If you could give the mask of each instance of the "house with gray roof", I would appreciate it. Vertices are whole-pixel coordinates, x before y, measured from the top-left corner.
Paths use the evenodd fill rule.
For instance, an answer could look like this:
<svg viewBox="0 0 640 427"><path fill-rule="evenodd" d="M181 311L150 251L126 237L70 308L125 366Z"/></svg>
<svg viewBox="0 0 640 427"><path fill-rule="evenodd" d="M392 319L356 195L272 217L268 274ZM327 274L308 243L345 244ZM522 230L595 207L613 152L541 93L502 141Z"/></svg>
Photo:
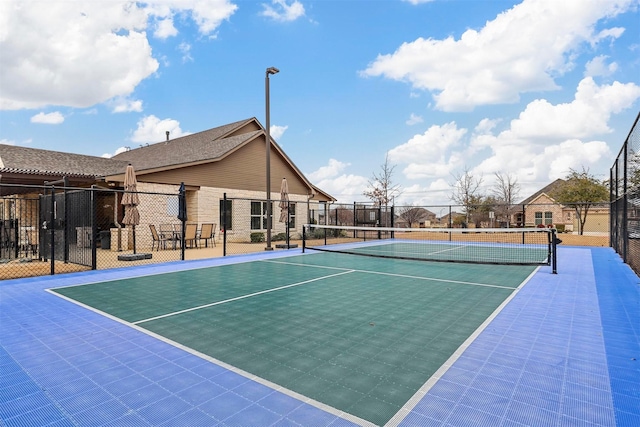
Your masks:
<svg viewBox="0 0 640 427"><path fill-rule="evenodd" d="M166 140L122 152L111 158L105 158L0 144L0 196L29 191L24 187L19 189L11 185L39 185L66 177L70 187L98 186L107 189L122 189L126 167L131 164L136 172L139 192L177 194L182 182L186 187L188 222L226 224L226 229L238 238L246 239L250 233L264 231L265 221L260 220L266 205L266 131L255 117L173 139L168 136ZM293 219L289 227L295 226L295 231L300 231L310 211L319 212L325 209L321 205L335 201L333 197L311 183L273 139L270 142L270 184L273 216L277 219L277 202L280 198L280 188L283 178L287 179ZM140 205L141 224L158 224L176 220L172 205L163 209ZM124 213L123 208L113 209L114 203L104 203L105 210L97 214L109 223L121 224ZM285 232L285 225L272 219L273 233ZM224 210L227 220L221 219ZM222 205L226 197L227 206Z"/></svg>

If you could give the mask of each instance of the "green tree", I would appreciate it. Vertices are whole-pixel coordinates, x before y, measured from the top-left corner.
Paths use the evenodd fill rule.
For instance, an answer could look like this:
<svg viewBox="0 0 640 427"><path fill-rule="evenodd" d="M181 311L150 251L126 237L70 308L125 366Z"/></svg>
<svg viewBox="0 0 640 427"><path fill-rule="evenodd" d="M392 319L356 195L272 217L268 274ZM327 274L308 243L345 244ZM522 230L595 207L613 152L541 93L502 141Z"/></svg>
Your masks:
<svg viewBox="0 0 640 427"><path fill-rule="evenodd" d="M551 195L557 202L574 208L579 224L579 234L582 235L584 231L584 226L590 209L595 205L607 202L609 198L609 189L607 185L590 174L588 170L583 167L581 172L571 169L570 173L565 179L565 183L555 190Z"/></svg>

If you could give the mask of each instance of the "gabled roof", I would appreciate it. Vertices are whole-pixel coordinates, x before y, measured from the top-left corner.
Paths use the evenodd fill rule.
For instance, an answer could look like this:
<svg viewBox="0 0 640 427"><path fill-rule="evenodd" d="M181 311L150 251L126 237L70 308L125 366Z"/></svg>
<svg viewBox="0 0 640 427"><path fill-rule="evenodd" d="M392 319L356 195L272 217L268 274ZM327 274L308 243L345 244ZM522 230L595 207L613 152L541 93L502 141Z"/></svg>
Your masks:
<svg viewBox="0 0 640 427"><path fill-rule="evenodd" d="M520 205L527 205L531 203L543 194L545 194L549 196L560 187L565 184L565 180L559 178L536 192L527 198L520 202Z"/></svg>
<svg viewBox="0 0 640 427"><path fill-rule="evenodd" d="M254 117L204 131L130 150L116 155L112 159L129 162L134 165L137 173L142 173L146 170L162 168L221 159L264 131L258 130L234 135L232 134L254 121L261 130L262 128Z"/></svg>
<svg viewBox="0 0 640 427"><path fill-rule="evenodd" d="M18 174L60 177L64 176L75 177L97 178L121 172L126 168L127 162L119 161L107 158L45 150L10 145L0 144L0 174Z"/></svg>
<svg viewBox="0 0 640 427"><path fill-rule="evenodd" d="M117 182L122 180L127 165L132 163L138 175L188 166L219 161L259 137L266 136L265 130L255 117L200 132L126 151L111 158L107 158L14 146L0 144L0 177L2 183L29 184L41 184L45 181L53 181L65 176L71 178L75 184L92 184L98 179ZM335 202L334 198L311 183L272 138L271 142L274 150L279 153L311 190L312 194L319 194Z"/></svg>

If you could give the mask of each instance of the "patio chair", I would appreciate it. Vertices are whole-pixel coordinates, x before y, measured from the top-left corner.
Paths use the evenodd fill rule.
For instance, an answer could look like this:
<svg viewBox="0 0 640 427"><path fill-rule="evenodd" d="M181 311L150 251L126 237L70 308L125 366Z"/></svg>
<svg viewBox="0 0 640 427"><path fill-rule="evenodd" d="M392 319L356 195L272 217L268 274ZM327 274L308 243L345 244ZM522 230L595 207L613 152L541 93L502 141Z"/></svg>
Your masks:
<svg viewBox="0 0 640 427"><path fill-rule="evenodd" d="M216 224L212 223L203 223L201 229L200 234L198 240L205 240L205 247L208 247L208 241L211 240L216 247L215 238L215 232Z"/></svg>
<svg viewBox="0 0 640 427"><path fill-rule="evenodd" d="M159 234L160 238L172 243L172 248L176 249L178 244L180 241L181 232L180 231L180 224L160 224L159 228Z"/></svg>
<svg viewBox="0 0 640 427"><path fill-rule="evenodd" d="M155 225L151 224L149 226L151 231L152 237L152 252L155 246L156 250L159 250L161 245L164 249L166 249L166 242L170 240L163 235L165 234L158 233L157 229L156 229Z"/></svg>
<svg viewBox="0 0 640 427"><path fill-rule="evenodd" d="M196 248L198 247L197 224L186 224L184 239L185 249L188 246L192 248L195 246Z"/></svg>
<svg viewBox="0 0 640 427"><path fill-rule="evenodd" d="M35 255L37 251L37 238L34 237L35 233L35 227L31 226L21 226L19 232L20 232L19 239L20 237L19 246L20 252L24 252L25 256L28 256L30 252L31 255Z"/></svg>

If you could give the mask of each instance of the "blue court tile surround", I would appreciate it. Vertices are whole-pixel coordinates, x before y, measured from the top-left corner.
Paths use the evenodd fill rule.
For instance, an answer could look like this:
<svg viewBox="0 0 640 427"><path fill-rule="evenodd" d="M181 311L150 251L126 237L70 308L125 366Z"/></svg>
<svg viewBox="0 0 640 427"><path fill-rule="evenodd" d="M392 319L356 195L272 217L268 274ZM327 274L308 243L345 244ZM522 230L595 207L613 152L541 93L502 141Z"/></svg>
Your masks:
<svg viewBox="0 0 640 427"><path fill-rule="evenodd" d="M187 262L0 282L0 426L354 426L350 416L308 403L303 397L271 387L180 349L128 326L44 292L48 288L251 260L253 255L212 260ZM564 426L583 425L606 426L640 426L640 344L640 304L638 278L610 248L583 248L563 247L559 249L559 275L552 275L546 266L538 271L481 333L434 385L424 389L391 421L406 426ZM256 258L283 256L278 254L262 254Z"/></svg>

